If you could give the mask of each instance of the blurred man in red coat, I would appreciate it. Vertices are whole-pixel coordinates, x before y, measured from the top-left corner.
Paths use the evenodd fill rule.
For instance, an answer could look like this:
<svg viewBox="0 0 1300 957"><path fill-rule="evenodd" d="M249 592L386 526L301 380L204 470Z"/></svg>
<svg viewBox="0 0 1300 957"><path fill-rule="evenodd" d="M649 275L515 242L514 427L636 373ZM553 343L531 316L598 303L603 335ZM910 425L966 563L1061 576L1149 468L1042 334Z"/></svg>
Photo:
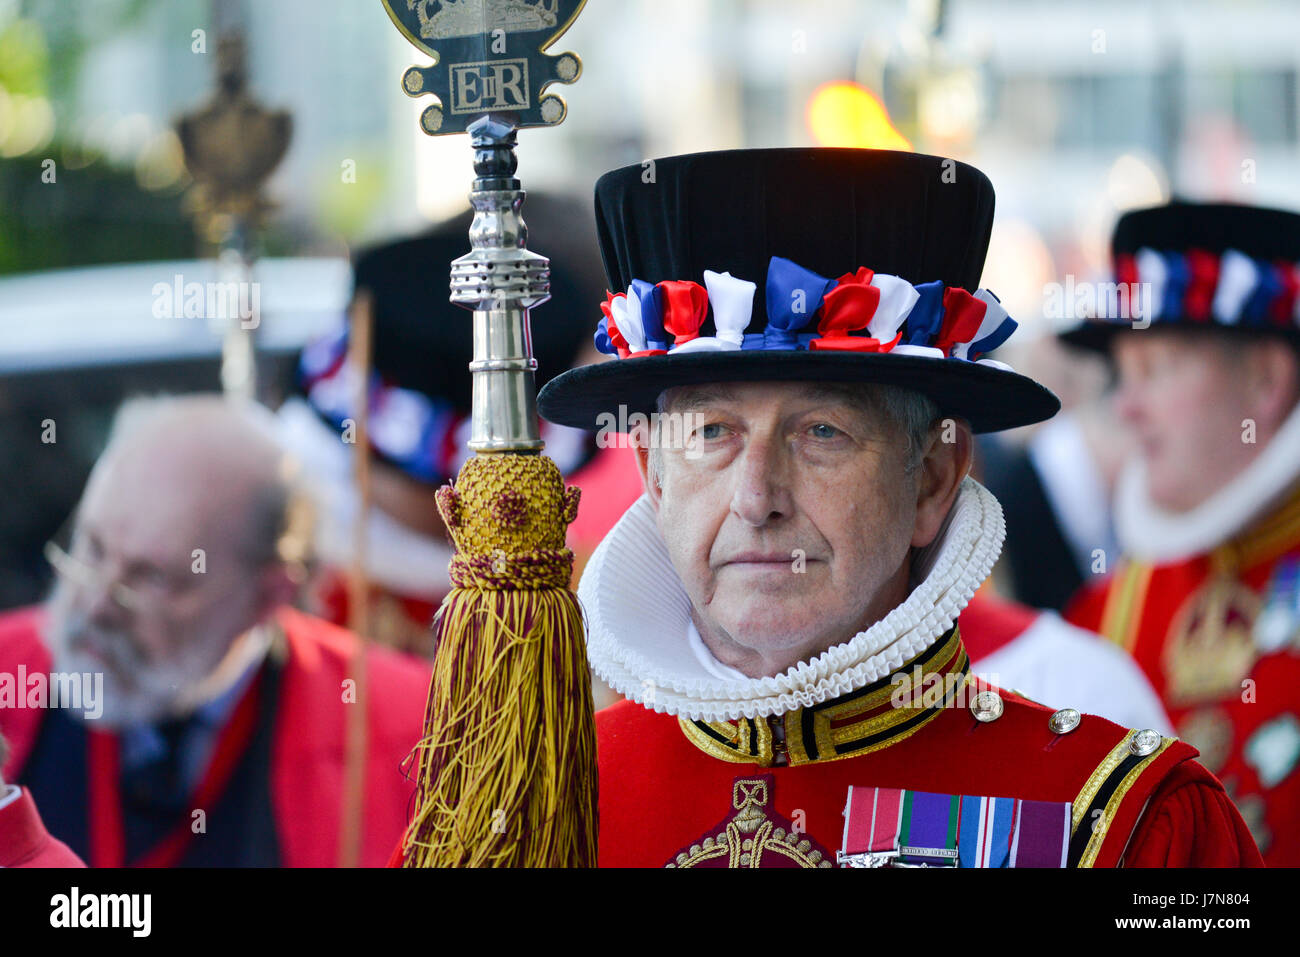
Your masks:
<svg viewBox="0 0 1300 957"><path fill-rule="evenodd" d="M309 555L310 515L303 512L268 412L210 396L141 401L125 407L88 484L68 540L49 551L60 577L46 606L0 617L0 723L14 747L5 773L36 795L50 831L94 866L332 866L338 863L378 864L403 828L410 789L399 767L421 731L429 667L411 658L362 646L354 635L292 609Z"/></svg>
<svg viewBox="0 0 1300 957"><path fill-rule="evenodd" d="M1139 451L1121 477L1116 498L1116 528L1124 555L1109 578L1083 590L1068 613L1074 622L1108 637L1132 655L1160 695L1180 737L1200 750L1202 763L1219 777L1242 812L1269 866L1300 866L1300 327L1297 291L1300 287L1300 214L1239 205L1176 203L1130 213L1120 219L1112 242L1118 282L1133 289L1128 313L1088 323L1066 335L1066 340L1110 352L1120 373L1117 407L1137 438Z"/></svg>

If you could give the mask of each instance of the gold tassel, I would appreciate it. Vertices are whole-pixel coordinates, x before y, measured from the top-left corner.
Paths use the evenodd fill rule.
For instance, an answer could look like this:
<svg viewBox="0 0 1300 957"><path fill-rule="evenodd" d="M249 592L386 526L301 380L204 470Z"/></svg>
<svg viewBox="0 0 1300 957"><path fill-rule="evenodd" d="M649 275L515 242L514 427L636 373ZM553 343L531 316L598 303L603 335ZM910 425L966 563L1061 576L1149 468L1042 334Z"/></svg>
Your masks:
<svg viewBox="0 0 1300 957"><path fill-rule="evenodd" d="M566 487L557 466L544 456L489 454L467 460L455 484L438 490L438 507L457 547L450 569L454 586L435 618L436 651L419 760L416 806L403 846L405 867L504 866L595 866L598 848L596 750L591 683L581 609L568 587L574 555L564 546L565 530L577 513L579 489Z"/></svg>

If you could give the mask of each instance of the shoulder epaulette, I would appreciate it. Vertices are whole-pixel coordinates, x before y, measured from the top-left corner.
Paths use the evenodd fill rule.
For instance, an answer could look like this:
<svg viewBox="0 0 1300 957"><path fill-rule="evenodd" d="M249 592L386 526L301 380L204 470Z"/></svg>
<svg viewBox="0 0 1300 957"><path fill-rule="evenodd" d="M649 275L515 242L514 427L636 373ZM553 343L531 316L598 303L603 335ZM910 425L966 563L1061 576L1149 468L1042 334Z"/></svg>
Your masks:
<svg viewBox="0 0 1300 957"><path fill-rule="evenodd" d="M1085 868L1118 866L1140 817L1151 795L1172 768L1183 761L1195 757L1196 749L1175 739L1167 738L1152 730L1130 730L1093 771L1073 802L1072 833L1068 856L1068 866Z"/></svg>

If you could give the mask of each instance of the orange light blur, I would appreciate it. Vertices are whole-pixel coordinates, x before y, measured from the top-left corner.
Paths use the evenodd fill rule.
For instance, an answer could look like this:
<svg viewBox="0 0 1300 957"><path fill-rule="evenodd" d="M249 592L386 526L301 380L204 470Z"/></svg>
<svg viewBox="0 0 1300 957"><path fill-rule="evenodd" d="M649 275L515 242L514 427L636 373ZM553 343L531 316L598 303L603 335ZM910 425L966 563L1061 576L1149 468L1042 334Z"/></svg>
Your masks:
<svg viewBox="0 0 1300 957"><path fill-rule="evenodd" d="M863 86L849 82L836 82L823 85L814 92L807 107L807 126L817 145L831 147L890 149L912 151L912 144L892 125L887 111L879 99Z"/></svg>

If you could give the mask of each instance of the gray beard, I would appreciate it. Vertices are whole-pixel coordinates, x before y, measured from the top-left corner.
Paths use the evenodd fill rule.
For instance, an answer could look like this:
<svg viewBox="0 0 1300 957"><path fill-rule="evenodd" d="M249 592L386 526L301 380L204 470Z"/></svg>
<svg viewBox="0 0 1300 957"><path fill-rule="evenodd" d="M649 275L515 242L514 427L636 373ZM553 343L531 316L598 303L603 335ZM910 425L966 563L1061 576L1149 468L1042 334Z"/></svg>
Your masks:
<svg viewBox="0 0 1300 957"><path fill-rule="evenodd" d="M186 658L161 664L146 664L137 653L131 637L122 631L99 628L72 612L66 585L59 582L47 603L48 615L45 637L53 656L53 668L57 673L103 675L98 715L88 714L86 708L66 708L71 716L80 720L113 729L153 724L173 716L183 691L199 683L209 671L207 663L193 654ZM107 667L97 658L78 647L89 637L95 637L96 645L112 658L111 667ZM201 650L204 644L200 642L193 646ZM130 680L123 680L122 674L130 675Z"/></svg>

